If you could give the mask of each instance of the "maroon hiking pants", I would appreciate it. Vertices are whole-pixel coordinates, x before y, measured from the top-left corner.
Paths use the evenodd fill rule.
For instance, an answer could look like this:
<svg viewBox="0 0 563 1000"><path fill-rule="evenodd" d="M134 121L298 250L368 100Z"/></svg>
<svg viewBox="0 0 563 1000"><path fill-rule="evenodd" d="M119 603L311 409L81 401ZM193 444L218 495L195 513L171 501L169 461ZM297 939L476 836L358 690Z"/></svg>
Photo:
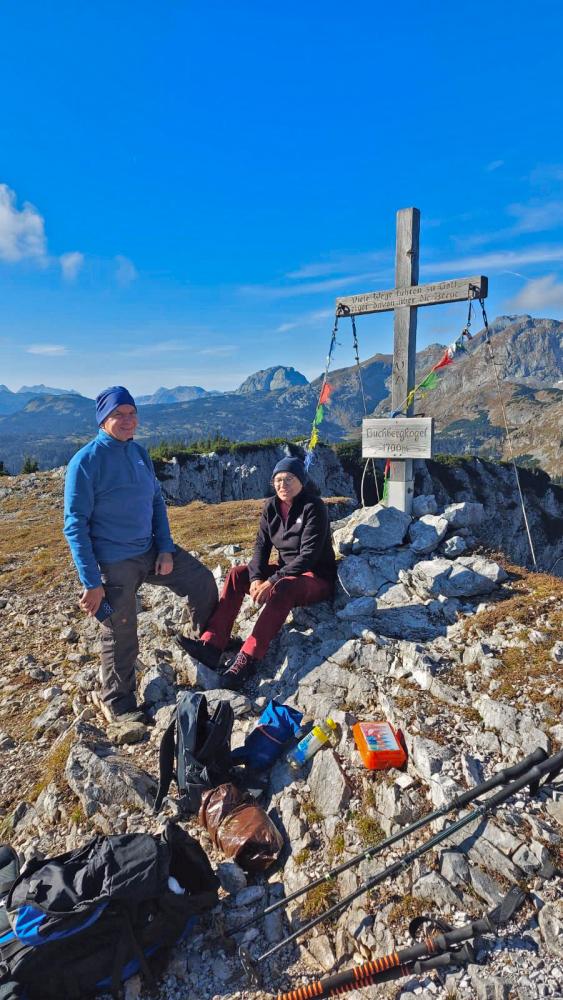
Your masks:
<svg viewBox="0 0 563 1000"><path fill-rule="evenodd" d="M326 600L332 596L333 588L331 582L316 576L312 571L301 575L284 577L275 583L266 602L263 606L251 634L244 643L242 650L249 655L259 660L264 657L271 641L278 632L285 621L291 609L296 606L303 606ZM201 639L222 650L226 647L232 628L245 596L250 591L250 579L247 565L240 565L232 568L225 581L219 602L206 627ZM270 565L268 576L273 575L277 571L277 567Z"/></svg>

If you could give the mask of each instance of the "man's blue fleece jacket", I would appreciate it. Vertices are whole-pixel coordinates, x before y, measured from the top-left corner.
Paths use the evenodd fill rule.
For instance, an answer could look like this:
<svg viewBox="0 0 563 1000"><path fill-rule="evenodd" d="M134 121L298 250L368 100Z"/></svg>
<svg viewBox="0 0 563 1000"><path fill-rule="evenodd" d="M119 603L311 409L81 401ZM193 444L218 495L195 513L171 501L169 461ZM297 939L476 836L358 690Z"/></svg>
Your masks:
<svg viewBox="0 0 563 1000"><path fill-rule="evenodd" d="M65 479L64 532L82 584L89 590L102 584L99 564L116 562L143 554L155 543L158 552L174 553L175 547L171 537L166 509L152 462L146 450L132 440L120 442L101 429L96 438L77 452L69 463Z"/></svg>

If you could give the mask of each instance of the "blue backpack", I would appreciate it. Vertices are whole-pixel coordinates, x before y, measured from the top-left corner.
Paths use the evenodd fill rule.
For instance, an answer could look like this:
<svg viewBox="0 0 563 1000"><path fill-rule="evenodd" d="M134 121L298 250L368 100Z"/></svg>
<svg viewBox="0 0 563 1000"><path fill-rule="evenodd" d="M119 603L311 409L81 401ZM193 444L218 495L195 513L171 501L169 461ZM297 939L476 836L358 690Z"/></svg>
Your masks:
<svg viewBox="0 0 563 1000"><path fill-rule="evenodd" d="M247 764L256 771L261 772L271 768L284 751L290 741L295 738L298 734L303 716L299 711L289 706L270 700L257 722L256 726L246 738L243 745L231 752L231 761L236 764Z"/></svg>
<svg viewBox="0 0 563 1000"><path fill-rule="evenodd" d="M159 837L141 833L104 837L100 835L81 848L48 860L33 860L20 873L16 853L8 846L0 846L0 1000L80 1000L109 990L116 997L123 981L141 970L152 988L155 984L155 973L170 947L188 934L199 913L212 908L217 902L218 881L201 846L177 825L168 822Z"/></svg>

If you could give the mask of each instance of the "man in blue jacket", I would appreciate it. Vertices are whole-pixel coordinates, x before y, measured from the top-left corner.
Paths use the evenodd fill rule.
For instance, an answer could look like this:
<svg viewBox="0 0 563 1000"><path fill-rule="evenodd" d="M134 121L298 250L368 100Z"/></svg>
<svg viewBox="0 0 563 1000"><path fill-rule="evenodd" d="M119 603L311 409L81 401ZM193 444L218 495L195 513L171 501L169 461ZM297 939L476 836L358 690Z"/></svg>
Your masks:
<svg viewBox="0 0 563 1000"><path fill-rule="evenodd" d="M212 574L201 562L172 542L166 509L148 452L133 440L138 421L135 400L124 386L111 386L96 398L96 417L99 428L98 436L77 452L69 462L65 483L64 531L83 589L79 605L90 615L95 616L106 597L113 612L102 622L102 700L109 718L127 715L128 720L144 721L136 700L135 664L139 649L137 635L136 592L143 583L166 586L179 596L186 598L195 629L202 629L217 604L217 588Z"/></svg>

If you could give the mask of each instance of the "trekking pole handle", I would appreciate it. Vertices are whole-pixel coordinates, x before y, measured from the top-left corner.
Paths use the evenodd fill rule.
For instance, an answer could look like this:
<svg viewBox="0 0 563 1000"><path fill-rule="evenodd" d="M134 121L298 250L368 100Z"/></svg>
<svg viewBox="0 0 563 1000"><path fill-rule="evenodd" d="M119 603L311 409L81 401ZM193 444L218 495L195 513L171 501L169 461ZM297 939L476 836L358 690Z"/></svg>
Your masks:
<svg viewBox="0 0 563 1000"><path fill-rule="evenodd" d="M514 781L486 800L484 804L488 809L494 809L509 799L517 792L529 786L532 790L536 790L543 778L554 778L563 768L563 749L533 767Z"/></svg>
<svg viewBox="0 0 563 1000"><path fill-rule="evenodd" d="M499 785L504 785L519 777L536 765L543 763L549 757L544 749L538 746L534 751L521 761L498 772L486 781L472 788L461 794L451 803L450 808L460 808L490 789Z"/></svg>
<svg viewBox="0 0 563 1000"><path fill-rule="evenodd" d="M445 952L413 963L410 970L415 974L419 974L437 968L474 962L475 956L473 947L468 943L459 949L455 949L450 952Z"/></svg>

